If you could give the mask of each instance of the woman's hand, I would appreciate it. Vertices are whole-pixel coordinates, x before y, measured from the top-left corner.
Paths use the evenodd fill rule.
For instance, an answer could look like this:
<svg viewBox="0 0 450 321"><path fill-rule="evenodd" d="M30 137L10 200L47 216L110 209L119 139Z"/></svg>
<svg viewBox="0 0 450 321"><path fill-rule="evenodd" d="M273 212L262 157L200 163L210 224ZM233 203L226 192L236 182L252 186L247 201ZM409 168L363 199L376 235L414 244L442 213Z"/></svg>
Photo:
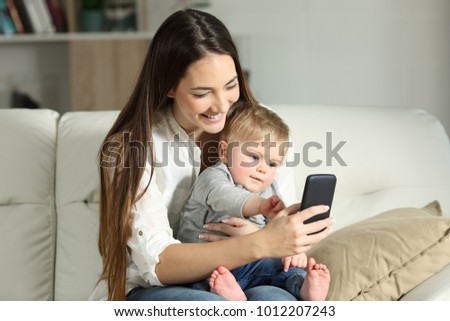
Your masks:
<svg viewBox="0 0 450 321"><path fill-rule="evenodd" d="M258 231L259 229L255 224L247 220L241 218L231 217L230 219L224 220L220 223L209 223L204 226L206 232L203 233L199 236L201 240L210 242L215 241L226 239L230 237L239 236L247 234ZM227 236L218 235L209 233L206 231L220 232L227 235Z"/></svg>
<svg viewBox="0 0 450 321"><path fill-rule="evenodd" d="M268 257L286 257L306 252L314 244L320 241L326 237L331 233L331 226L334 222L334 218L328 218L307 224L302 223L307 219L318 214L324 213L328 210L328 206L313 206L298 213L299 204L294 204L281 211L262 229L257 233L258 239L255 244L259 244L260 254L261 258ZM323 229L324 230L316 234L311 234Z"/></svg>

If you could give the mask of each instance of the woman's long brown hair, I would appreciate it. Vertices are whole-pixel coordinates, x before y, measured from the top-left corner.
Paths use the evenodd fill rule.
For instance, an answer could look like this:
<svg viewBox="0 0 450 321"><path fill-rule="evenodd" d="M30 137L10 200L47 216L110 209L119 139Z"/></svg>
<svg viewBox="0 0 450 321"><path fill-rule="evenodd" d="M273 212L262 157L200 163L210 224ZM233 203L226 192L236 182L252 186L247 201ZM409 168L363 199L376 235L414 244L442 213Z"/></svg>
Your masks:
<svg viewBox="0 0 450 321"><path fill-rule="evenodd" d="M176 12L167 18L157 31L150 45L133 93L104 140L100 152L100 219L98 247L102 258L103 268L100 280L106 280L108 291L108 300L126 300L127 242L131 235L132 207L145 191L139 191L140 182L143 176L145 163L153 164L152 147L152 122L158 112L170 107L173 101L166 96L169 90L176 87L190 65L210 53L230 55L234 61L240 88L240 101L256 103L247 84L240 65L237 50L227 29L220 20L207 13L189 9Z"/></svg>

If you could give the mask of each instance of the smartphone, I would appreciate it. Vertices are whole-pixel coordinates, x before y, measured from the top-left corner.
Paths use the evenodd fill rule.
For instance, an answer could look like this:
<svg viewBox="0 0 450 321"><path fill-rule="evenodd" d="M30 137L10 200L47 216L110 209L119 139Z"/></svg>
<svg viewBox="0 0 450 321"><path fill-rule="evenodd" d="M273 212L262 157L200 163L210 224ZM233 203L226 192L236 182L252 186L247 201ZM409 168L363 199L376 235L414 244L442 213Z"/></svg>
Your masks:
<svg viewBox="0 0 450 321"><path fill-rule="evenodd" d="M314 174L308 176L306 180L301 203L300 211L315 205L326 205L330 208L327 212L316 215L304 221L305 224L314 222L329 217L335 190L337 179L335 175L331 174ZM324 230L321 230L310 234L315 234Z"/></svg>

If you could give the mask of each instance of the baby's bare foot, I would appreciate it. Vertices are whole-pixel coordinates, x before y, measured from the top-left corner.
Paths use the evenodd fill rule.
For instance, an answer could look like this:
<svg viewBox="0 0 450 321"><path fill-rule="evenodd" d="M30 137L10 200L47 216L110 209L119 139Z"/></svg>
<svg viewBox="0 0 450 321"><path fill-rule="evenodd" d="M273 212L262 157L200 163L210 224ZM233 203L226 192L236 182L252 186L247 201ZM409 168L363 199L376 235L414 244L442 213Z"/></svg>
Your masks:
<svg viewBox="0 0 450 321"><path fill-rule="evenodd" d="M211 292L215 293L223 297L228 300L235 301L246 301L247 299L243 291L239 285L231 272L226 268L222 266L212 272L210 279L209 284L211 288Z"/></svg>
<svg viewBox="0 0 450 321"><path fill-rule="evenodd" d="M317 264L313 258L309 258L307 268L307 274L300 291L300 296L303 300L312 301L322 301L326 299L328 293L330 281L330 274L328 268L323 264Z"/></svg>

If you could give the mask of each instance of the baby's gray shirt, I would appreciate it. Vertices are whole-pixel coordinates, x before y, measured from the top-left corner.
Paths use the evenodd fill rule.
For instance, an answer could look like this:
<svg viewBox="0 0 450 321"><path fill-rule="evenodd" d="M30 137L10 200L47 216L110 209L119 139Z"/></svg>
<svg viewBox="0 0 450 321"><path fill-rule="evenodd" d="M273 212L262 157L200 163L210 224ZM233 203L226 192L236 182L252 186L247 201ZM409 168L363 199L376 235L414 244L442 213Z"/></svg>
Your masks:
<svg viewBox="0 0 450 321"><path fill-rule="evenodd" d="M180 219L180 226L178 234L178 238L181 242L188 243L201 242L199 235L203 230L203 225L212 222L216 223L228 218L233 217L243 218L242 211L243 206L248 197L252 195L256 195L267 198L273 195L279 195L277 185L275 181L266 190L256 193L252 193L246 190L241 186L235 184L229 171L225 164L218 162L218 163L204 170L199 176L193 187L189 198L182 211ZM263 215L259 214L246 219L250 220L258 226L263 227L266 223L266 219Z"/></svg>

